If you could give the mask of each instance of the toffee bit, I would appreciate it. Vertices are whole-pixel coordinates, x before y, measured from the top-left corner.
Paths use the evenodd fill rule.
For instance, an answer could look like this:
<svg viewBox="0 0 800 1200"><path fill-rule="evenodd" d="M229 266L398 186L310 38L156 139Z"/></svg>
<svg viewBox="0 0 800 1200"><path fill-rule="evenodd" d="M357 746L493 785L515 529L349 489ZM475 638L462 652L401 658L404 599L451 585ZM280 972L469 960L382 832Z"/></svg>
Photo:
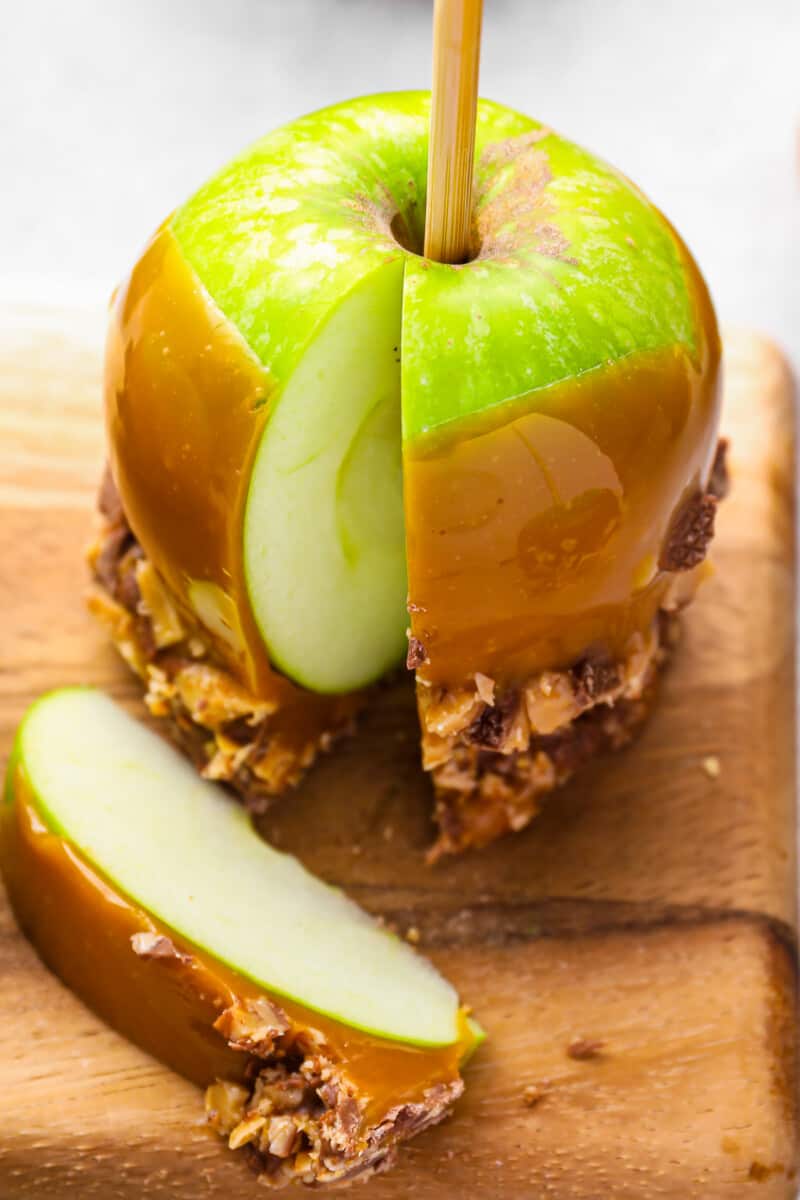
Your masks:
<svg viewBox="0 0 800 1200"><path fill-rule="evenodd" d="M420 640L413 636L409 635L409 643L406 661L406 665L409 670L415 670L429 659L424 645Z"/></svg>
<svg viewBox="0 0 800 1200"><path fill-rule="evenodd" d="M410 926L405 933L405 940L414 945L418 944L420 940L420 930L415 926Z"/></svg>
<svg viewBox="0 0 800 1200"><path fill-rule="evenodd" d="M604 1040L581 1037L576 1037L567 1045L566 1052L569 1058L580 1061L591 1059L598 1057L606 1044Z"/></svg>

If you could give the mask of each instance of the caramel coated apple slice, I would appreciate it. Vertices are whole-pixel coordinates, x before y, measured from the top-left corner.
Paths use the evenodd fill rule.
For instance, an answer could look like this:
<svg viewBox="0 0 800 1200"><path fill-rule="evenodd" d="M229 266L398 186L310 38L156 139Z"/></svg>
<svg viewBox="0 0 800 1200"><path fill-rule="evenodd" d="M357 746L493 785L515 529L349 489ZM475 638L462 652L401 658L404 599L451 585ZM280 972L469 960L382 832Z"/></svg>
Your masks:
<svg viewBox="0 0 800 1200"><path fill-rule="evenodd" d="M427 961L333 888L309 874L298 861L271 848L258 837L241 808L216 786L200 779L177 753L97 691L69 688L45 696L29 710L16 736L2 809L2 871L17 918L48 966L108 1023L205 1089L209 1120L234 1150L245 1146L268 1184L317 1183L361 1176L392 1164L399 1142L443 1118L464 1088L458 1067L481 1036L450 986Z"/></svg>

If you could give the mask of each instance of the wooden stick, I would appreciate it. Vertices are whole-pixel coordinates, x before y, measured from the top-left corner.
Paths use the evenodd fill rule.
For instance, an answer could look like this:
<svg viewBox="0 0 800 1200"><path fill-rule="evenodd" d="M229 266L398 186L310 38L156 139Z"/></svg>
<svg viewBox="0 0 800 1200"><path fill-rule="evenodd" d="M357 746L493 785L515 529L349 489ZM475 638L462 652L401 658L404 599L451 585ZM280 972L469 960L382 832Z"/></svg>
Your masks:
<svg viewBox="0 0 800 1200"><path fill-rule="evenodd" d="M433 72L424 250L425 257L447 263L462 263L469 257L476 112L479 70L482 0L435 0L433 36Z"/></svg>

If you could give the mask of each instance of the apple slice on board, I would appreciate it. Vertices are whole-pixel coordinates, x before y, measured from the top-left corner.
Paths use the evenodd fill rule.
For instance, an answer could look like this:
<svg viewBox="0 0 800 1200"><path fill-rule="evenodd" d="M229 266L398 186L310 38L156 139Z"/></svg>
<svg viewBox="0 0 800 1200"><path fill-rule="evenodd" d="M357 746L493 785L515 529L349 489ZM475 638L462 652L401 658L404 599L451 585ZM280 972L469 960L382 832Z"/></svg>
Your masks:
<svg viewBox="0 0 800 1200"><path fill-rule="evenodd" d="M402 1105L416 1105L419 1128L441 1118L461 1089L458 1065L482 1035L460 1007L456 993L428 962L336 890L312 876L295 860L261 841L241 808L214 785L200 779L180 755L97 691L68 688L45 696L31 708L20 726L9 766L3 816L2 865L13 907L46 962L110 1023L199 1083L210 1086L219 1076L227 1086L211 1091L208 1104L221 1131L231 1133L250 1117L282 1117L281 1173L323 1180L372 1168L394 1150L393 1116ZM258 1106L258 1072L289 1079L283 1092L296 1091L293 1107ZM265 1151L278 1131L258 1119L232 1140L241 1145L253 1125L255 1145ZM346 1096L352 1100L349 1131L340 1146L336 1139ZM248 1054L258 1061L247 1073Z"/></svg>
<svg viewBox="0 0 800 1200"><path fill-rule="evenodd" d="M132 532L183 614L243 688L273 706L262 742L306 766L328 731L342 725L332 706L382 675L402 658L407 591L429 766L448 757L455 711L496 731L508 725L509 695L537 689L541 672L565 671L597 652L621 679L649 644L678 569L692 564L669 549L673 529L687 529L700 558L710 535L711 508L693 511L710 472L716 442L719 345L713 310L695 263L666 219L617 171L532 119L485 100L477 105L474 239L469 262L449 266L422 258L430 96L411 91L353 100L296 120L247 149L183 205L156 234L115 301L106 366L106 404L113 471ZM280 715L300 694L317 708L302 745L288 747L298 723ZM537 757L536 722L518 713L514 750ZM430 716L431 700L444 701L443 719ZM251 784L258 770L247 766L237 785ZM264 772L267 792L285 787ZM174 674L174 656L158 670ZM539 723L553 733L552 713Z"/></svg>

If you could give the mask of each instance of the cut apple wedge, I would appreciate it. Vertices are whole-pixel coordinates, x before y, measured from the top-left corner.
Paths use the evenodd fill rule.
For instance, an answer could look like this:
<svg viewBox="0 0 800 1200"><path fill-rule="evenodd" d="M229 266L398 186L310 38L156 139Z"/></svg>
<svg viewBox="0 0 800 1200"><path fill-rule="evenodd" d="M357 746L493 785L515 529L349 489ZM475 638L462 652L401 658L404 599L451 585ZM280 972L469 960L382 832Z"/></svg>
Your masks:
<svg viewBox="0 0 800 1200"><path fill-rule="evenodd" d="M455 991L428 962L336 890L310 875L296 860L271 848L256 835L242 809L212 784L202 781L176 752L99 693L88 689L66 689L46 696L32 707L20 726L9 765L2 825L2 871L18 918L48 964L109 1022L200 1084L212 1085L208 1105L217 1127L228 1135L252 1116L269 1118L240 1130L232 1145L253 1141L269 1167L270 1119L282 1117L281 1177L320 1181L372 1170L390 1154L404 1127L393 1130L399 1110L411 1105L419 1128L440 1120L462 1088L458 1067L482 1035L460 1006ZM284 1080L294 1106L260 1106L259 1071ZM351 1129L342 1134L345 1096Z"/></svg>

